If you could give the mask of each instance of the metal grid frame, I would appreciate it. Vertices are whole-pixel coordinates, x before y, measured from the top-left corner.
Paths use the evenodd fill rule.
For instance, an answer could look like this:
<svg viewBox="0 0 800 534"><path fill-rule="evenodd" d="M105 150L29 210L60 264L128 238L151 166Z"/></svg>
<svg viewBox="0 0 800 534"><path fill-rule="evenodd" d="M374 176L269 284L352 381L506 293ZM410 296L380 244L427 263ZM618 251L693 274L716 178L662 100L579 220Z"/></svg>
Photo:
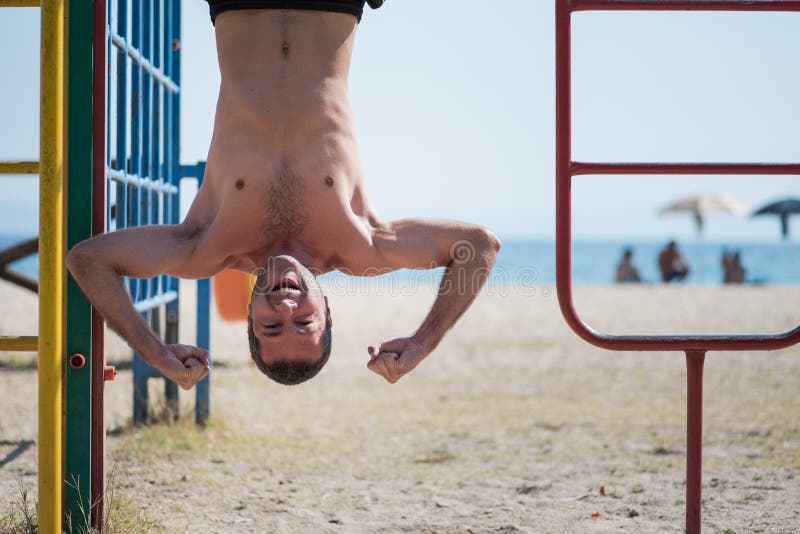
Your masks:
<svg viewBox="0 0 800 534"><path fill-rule="evenodd" d="M702 401L703 367L706 352L710 350L728 351L741 350L773 350L788 347L800 342L800 327L778 335L622 336L599 333L590 328L579 316L573 302L571 254L571 195L572 177L579 175L641 174L661 174L800 175L800 164L738 163L600 163L571 161L571 16L573 12L590 10L601 11L615 10L778 11L785 12L800 11L799 0L556 0L556 282L559 305L566 322L579 337L596 346L611 350L661 351L677 350L686 352L687 372L687 451L686 532L695 534L701 531L702 438Z"/></svg>
<svg viewBox="0 0 800 534"><path fill-rule="evenodd" d="M115 0L105 12L105 36L96 35L96 39L105 38L107 57L106 111L108 132L104 166L107 179L105 183L107 231L152 224L175 224L179 222L179 195L181 178L196 177L201 183L206 164L180 165L180 28L181 0L153 0L143 1ZM166 343L178 342L178 279L164 274L148 279L125 279L136 309L141 313L156 333L163 333ZM148 417L147 379L162 376L134 353L134 422L145 422ZM201 279L198 283L198 345L208 349L208 298L203 299L203 286L209 282ZM198 423L205 423L208 415L209 376L197 385L196 418ZM178 414L178 387L172 381L165 381L165 393L168 405Z"/></svg>

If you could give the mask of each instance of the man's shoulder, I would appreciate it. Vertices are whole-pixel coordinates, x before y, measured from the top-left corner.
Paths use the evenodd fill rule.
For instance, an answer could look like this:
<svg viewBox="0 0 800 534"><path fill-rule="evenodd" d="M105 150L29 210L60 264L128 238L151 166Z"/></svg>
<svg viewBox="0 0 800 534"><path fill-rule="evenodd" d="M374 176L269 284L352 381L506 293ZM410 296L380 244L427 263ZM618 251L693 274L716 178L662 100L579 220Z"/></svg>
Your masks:
<svg viewBox="0 0 800 534"><path fill-rule="evenodd" d="M351 238L344 238L340 243L340 251L337 255L338 262L337 269L352 276L375 276L387 273L391 271L384 253L387 245L395 240L395 234L391 224L383 221L376 217L359 217L360 223Z"/></svg>

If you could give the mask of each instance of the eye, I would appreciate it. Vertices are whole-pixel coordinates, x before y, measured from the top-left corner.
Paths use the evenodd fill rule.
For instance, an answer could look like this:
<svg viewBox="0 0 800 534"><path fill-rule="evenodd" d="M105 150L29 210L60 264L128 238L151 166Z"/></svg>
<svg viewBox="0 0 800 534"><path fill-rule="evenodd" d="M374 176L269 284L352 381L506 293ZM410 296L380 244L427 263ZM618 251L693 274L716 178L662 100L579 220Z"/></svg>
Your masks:
<svg viewBox="0 0 800 534"><path fill-rule="evenodd" d="M270 324L266 325L263 325L263 327L268 329L273 328L277 328L281 326L280 324Z"/></svg>

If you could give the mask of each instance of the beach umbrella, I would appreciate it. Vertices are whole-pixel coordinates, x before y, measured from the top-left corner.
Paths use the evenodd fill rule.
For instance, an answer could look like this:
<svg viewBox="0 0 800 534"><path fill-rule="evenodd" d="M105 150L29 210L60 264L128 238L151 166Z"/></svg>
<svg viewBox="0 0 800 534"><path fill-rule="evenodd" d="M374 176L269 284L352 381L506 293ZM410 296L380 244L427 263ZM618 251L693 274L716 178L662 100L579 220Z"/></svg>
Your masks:
<svg viewBox="0 0 800 534"><path fill-rule="evenodd" d="M800 214L800 199L792 198L785 198L763 206L753 212L751 216L770 215L776 215L780 217L781 223L781 231L783 239L788 239L789 235L789 217L794 214Z"/></svg>
<svg viewBox="0 0 800 534"><path fill-rule="evenodd" d="M705 216L712 213L721 213L739 215L745 215L749 212L744 205L727 195L717 195L697 194L678 199L659 210L659 214L689 213L693 216L698 232L698 236L702 234Z"/></svg>

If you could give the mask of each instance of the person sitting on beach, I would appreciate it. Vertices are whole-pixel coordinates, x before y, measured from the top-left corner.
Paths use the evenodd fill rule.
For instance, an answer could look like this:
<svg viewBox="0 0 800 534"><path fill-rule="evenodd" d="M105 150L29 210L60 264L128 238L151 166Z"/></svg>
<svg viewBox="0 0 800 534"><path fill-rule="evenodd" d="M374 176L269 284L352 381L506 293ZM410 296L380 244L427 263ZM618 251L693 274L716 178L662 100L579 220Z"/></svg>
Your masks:
<svg viewBox="0 0 800 534"><path fill-rule="evenodd" d="M615 277L616 283L631 283L642 282L637 268L632 264L633 250L630 248L625 248L623 252L623 256L616 269Z"/></svg>
<svg viewBox="0 0 800 534"><path fill-rule="evenodd" d="M731 253L724 252L722 257L723 277L723 283L728 284L744 284L746 277L746 271L741 262L741 256L739 250Z"/></svg>
<svg viewBox="0 0 800 534"><path fill-rule="evenodd" d="M356 276L376 275L403 268L422 269L445 268L439 293L430 311L415 331L368 347L367 367L393 384L427 357L470 305L487 279L501 241L489 229L462 222L424 218L384 221L368 200L358 152L347 81L355 36L366 0L292 1L288 2L208 0L216 36L221 83L204 181L185 219L179 224L123 229L82 242L69 251L66 265L85 294L106 320L148 363L187 390L209 373L208 354L186 345L164 345L132 306L121 277L146 278L164 274L186 278L205 278L230 268L258 275L248 311L248 337L252 359L264 374L282 384L297 384L314 376L325 365L331 350L332 315L315 276L335 270ZM378 8L383 0L369 0L370 7Z"/></svg>
<svg viewBox="0 0 800 534"><path fill-rule="evenodd" d="M678 249L675 241L670 241L664 249L660 253L658 259L659 268L662 276L662 280L667 283L675 281L681 281L689 274L689 266L683 256Z"/></svg>

